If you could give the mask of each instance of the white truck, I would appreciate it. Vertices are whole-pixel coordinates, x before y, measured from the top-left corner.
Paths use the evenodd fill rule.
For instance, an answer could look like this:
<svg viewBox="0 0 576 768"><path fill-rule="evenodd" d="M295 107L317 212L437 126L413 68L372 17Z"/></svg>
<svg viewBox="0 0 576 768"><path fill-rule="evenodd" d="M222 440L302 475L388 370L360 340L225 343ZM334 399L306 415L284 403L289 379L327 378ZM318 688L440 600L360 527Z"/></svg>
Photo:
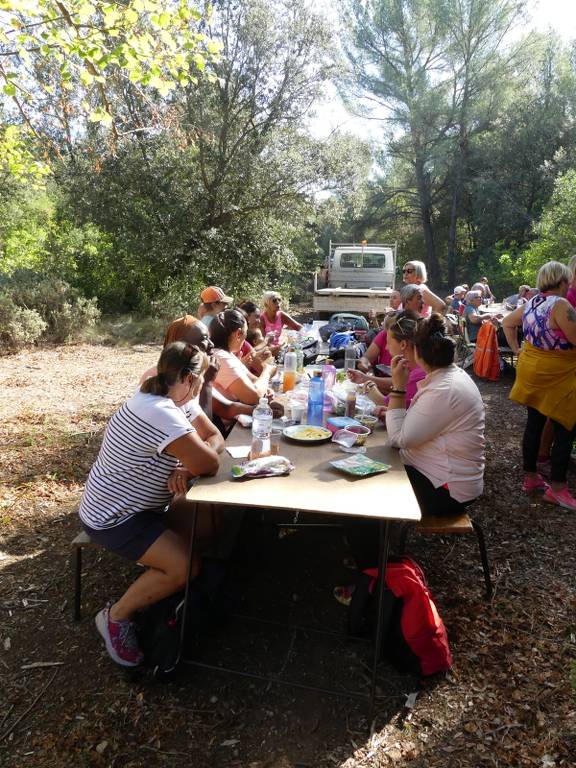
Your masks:
<svg viewBox="0 0 576 768"><path fill-rule="evenodd" d="M397 244L369 244L365 241L358 243L334 243L330 242L327 263L314 276L313 310L317 314L345 312L366 313L373 309L377 312L382 312L389 306L390 296L394 288L396 263Z"/></svg>

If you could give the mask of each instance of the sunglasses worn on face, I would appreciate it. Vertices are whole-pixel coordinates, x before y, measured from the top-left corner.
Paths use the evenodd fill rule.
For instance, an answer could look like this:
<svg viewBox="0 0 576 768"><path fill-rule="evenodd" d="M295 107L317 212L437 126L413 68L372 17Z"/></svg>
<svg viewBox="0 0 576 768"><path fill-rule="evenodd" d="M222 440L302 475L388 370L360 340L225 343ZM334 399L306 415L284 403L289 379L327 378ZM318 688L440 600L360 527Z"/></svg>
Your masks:
<svg viewBox="0 0 576 768"><path fill-rule="evenodd" d="M272 303L279 304L281 302L281 298L276 297L271 299Z"/></svg>
<svg viewBox="0 0 576 768"><path fill-rule="evenodd" d="M415 269L411 268L405 268L401 270L403 271L401 272L406 273L411 273L415 272Z"/></svg>

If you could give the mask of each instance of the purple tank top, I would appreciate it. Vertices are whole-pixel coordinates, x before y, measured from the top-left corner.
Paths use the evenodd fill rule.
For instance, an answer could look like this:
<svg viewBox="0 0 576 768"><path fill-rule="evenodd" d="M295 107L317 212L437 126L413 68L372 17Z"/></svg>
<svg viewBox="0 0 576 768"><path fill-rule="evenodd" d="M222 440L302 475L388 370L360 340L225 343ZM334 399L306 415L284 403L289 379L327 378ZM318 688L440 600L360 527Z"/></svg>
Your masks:
<svg viewBox="0 0 576 768"><path fill-rule="evenodd" d="M559 329L550 328L550 317L554 306L561 297L556 295L538 294L526 303L523 316L523 334L525 339L535 347L545 350L563 350L572 349L573 345L567 340L564 333Z"/></svg>

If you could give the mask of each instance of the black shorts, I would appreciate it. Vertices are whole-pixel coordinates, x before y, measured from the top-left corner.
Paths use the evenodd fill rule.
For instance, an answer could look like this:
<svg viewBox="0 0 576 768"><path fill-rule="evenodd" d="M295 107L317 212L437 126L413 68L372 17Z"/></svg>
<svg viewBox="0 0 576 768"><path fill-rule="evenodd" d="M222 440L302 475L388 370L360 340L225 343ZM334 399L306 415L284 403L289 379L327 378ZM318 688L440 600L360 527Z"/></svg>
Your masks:
<svg viewBox="0 0 576 768"><path fill-rule="evenodd" d="M144 511L133 515L125 521L106 529L94 529L82 522L83 527L85 531L95 543L112 552L130 561L138 561L152 545L167 529L163 511L158 512L152 511Z"/></svg>

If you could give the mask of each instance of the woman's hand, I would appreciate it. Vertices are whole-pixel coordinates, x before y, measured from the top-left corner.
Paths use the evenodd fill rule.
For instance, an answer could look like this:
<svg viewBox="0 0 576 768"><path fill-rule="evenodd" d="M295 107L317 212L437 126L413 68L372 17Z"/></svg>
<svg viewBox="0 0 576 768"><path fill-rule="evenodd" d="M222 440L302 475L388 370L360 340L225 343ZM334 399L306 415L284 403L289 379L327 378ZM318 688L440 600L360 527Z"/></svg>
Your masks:
<svg viewBox="0 0 576 768"><path fill-rule="evenodd" d="M381 421L385 423L386 419L387 406L383 405L374 409L374 415Z"/></svg>
<svg viewBox="0 0 576 768"><path fill-rule="evenodd" d="M355 369L348 369L347 373L347 377L353 382L357 384L362 384L370 380L370 378L367 374Z"/></svg>
<svg viewBox="0 0 576 768"><path fill-rule="evenodd" d="M408 367L408 363L402 355L397 355L392 358L391 364L392 374L392 388L396 390L406 390L406 386L409 378L410 371Z"/></svg>
<svg viewBox="0 0 576 768"><path fill-rule="evenodd" d="M356 362L356 370L364 372L368 372L372 370L372 365L369 360L365 357L360 357Z"/></svg>
<svg viewBox="0 0 576 768"><path fill-rule="evenodd" d="M168 476L167 484L169 491L176 496L182 496L186 494L188 489L188 482L194 476L188 470L183 467L178 467Z"/></svg>

